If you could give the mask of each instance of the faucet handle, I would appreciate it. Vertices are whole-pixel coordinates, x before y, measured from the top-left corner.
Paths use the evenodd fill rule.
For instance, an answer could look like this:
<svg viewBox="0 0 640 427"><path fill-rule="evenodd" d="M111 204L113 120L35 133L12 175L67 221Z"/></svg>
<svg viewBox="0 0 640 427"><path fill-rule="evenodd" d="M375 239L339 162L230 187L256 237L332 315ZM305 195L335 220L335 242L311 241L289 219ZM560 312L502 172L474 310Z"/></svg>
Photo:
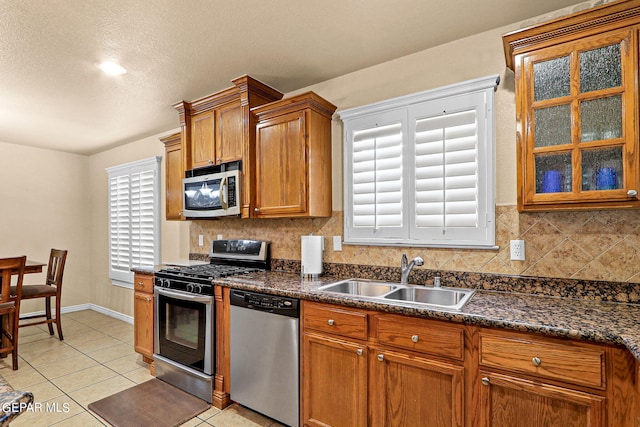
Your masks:
<svg viewBox="0 0 640 427"><path fill-rule="evenodd" d="M403 253L401 259L401 267L404 268L408 265L408 261L407 256L405 253Z"/></svg>

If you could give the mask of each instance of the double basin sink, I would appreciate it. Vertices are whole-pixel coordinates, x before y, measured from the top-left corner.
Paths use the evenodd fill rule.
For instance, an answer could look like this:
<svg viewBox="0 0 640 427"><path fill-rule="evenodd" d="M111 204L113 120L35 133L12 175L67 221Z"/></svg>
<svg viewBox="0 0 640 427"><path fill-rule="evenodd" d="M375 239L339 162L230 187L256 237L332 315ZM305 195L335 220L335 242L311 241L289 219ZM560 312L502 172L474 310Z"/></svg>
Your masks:
<svg viewBox="0 0 640 427"><path fill-rule="evenodd" d="M376 298L383 302L404 302L415 303L427 307L445 308L452 310L460 310L471 298L476 291L472 289L432 287L410 285L402 285L396 283L362 279L348 279L322 286L318 290L322 291L347 295Z"/></svg>

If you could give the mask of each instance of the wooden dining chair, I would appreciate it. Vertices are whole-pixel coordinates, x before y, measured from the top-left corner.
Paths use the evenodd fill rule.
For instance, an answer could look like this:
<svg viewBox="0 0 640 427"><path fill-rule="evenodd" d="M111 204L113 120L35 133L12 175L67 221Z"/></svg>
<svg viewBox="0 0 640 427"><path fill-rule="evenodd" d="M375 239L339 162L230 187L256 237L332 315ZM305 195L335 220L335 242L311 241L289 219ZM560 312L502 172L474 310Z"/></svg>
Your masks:
<svg viewBox="0 0 640 427"><path fill-rule="evenodd" d="M53 327L53 323L56 323L59 339L63 341L63 336L60 317L62 283L67 254L68 250L51 249L45 284L29 285L22 286L21 299L24 300L40 298L45 298L45 313L21 317L20 320L25 320L39 318L46 318L43 320L27 323L21 323L18 327L23 327L43 324L47 324L50 335L54 335ZM52 316L51 305L51 298L55 296L55 316Z"/></svg>
<svg viewBox="0 0 640 427"><path fill-rule="evenodd" d="M26 256L21 257L7 258L0 259L0 302L1 334L0 355L12 354L12 370L18 370L18 350L19 310L22 291L22 284L26 260ZM11 281L12 275L17 275L17 281L15 286L11 287ZM14 293L11 292L13 287Z"/></svg>

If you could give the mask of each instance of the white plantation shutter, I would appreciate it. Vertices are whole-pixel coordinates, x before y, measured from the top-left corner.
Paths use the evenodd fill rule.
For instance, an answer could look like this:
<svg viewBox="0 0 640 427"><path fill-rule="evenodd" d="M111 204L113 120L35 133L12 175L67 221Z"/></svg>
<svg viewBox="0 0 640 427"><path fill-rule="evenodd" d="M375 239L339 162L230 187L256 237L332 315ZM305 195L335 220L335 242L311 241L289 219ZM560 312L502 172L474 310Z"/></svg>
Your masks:
<svg viewBox="0 0 640 427"><path fill-rule="evenodd" d="M345 123L345 242L352 243L456 247L492 247L495 243L495 219L493 164L493 93L498 80L496 75L490 77L391 100L341 113ZM388 125L390 114L396 121Z"/></svg>
<svg viewBox="0 0 640 427"><path fill-rule="evenodd" d="M351 212L345 220L353 226L353 233L361 238L376 238L396 236L403 231L406 221L406 204L404 200L404 152L403 138L406 133L404 112L391 112L383 115L378 115L374 121L366 117L351 123L350 131L352 140L351 148L347 154L345 164L351 172L349 180L346 184L349 189Z"/></svg>
<svg viewBox="0 0 640 427"><path fill-rule="evenodd" d="M106 169L109 175L109 212L110 278L117 284L133 283L133 274L130 269L137 266L146 267L152 267L159 263L159 157L152 158Z"/></svg>

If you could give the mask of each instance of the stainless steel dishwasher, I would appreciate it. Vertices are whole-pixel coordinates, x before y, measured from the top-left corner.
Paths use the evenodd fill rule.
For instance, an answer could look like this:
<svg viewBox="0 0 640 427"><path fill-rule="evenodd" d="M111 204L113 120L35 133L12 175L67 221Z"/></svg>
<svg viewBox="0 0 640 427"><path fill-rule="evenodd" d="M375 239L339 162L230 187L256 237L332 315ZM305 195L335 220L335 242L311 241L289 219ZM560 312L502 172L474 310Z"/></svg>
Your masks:
<svg viewBox="0 0 640 427"><path fill-rule="evenodd" d="M230 299L230 344L231 390L230 396L232 400L289 426L299 427L299 300L290 298L232 289Z"/></svg>

